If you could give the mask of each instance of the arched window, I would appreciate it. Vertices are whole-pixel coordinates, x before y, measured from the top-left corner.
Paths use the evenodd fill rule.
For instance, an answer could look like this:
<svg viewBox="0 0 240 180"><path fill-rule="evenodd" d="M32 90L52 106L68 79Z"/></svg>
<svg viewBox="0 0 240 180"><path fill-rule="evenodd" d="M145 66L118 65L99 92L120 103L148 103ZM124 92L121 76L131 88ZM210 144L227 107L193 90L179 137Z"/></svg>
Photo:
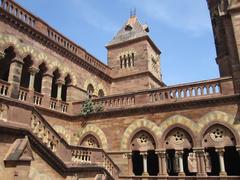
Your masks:
<svg viewBox="0 0 240 180"><path fill-rule="evenodd" d="M180 128L175 128L169 132L165 138L165 144L167 155L167 164L168 174L171 176L175 176L179 174L185 174L188 176L195 175L197 170L197 165L195 159L191 165L190 163L189 165L188 158L190 153L192 153L192 149L193 145L191 137L186 131ZM190 164L192 168L190 170L189 168Z"/></svg>
<svg viewBox="0 0 240 180"><path fill-rule="evenodd" d="M60 78L60 74L58 69L56 69L53 73L52 83L51 96L51 97L56 98L57 98L57 92L58 88L57 84L56 84L58 79Z"/></svg>
<svg viewBox="0 0 240 180"><path fill-rule="evenodd" d="M86 135L88 136L84 137L80 144L82 146L89 147L100 148L100 145L97 139L97 138L90 134L91 135Z"/></svg>
<svg viewBox="0 0 240 180"><path fill-rule="evenodd" d="M34 88L35 91L41 93L42 85L42 81L44 73L47 71L47 68L45 63L41 63L43 64L40 64L38 68L39 68L39 72L35 75Z"/></svg>
<svg viewBox="0 0 240 180"><path fill-rule="evenodd" d="M104 97L105 95L103 90L101 88L98 92L98 97Z"/></svg>
<svg viewBox="0 0 240 180"><path fill-rule="evenodd" d="M31 59L31 56L27 56L27 57L23 59L24 64L23 65L21 77L20 86L26 88L30 87L29 86L30 74L29 68L32 66L33 62Z"/></svg>
<svg viewBox="0 0 240 180"><path fill-rule="evenodd" d="M221 171L221 173L225 173L228 175L240 175L240 171L238 167L240 166L240 158L238 153L236 150L236 140L234 135L229 129L224 126L217 124L212 126L207 129L203 136L203 146L205 147L205 151L208 156L209 161L210 160L209 164L211 165L209 169L208 170L208 175L218 176ZM220 168L225 167L224 170ZM222 159L223 161L219 160ZM223 164L220 163L225 163Z"/></svg>
<svg viewBox="0 0 240 180"><path fill-rule="evenodd" d="M94 92L94 88L92 84L89 84L87 87L87 94L89 97L90 98L93 96Z"/></svg>
<svg viewBox="0 0 240 180"><path fill-rule="evenodd" d="M140 131L134 135L131 142L132 152L132 156L133 172L135 175L139 175L148 174L152 176L156 176L158 174L159 170L158 156L156 155L155 150L156 147L155 142L153 138L148 132L144 131ZM144 163L146 163L146 165L147 169L144 169Z"/></svg>
<svg viewBox="0 0 240 180"><path fill-rule="evenodd" d="M67 101L67 90L68 86L71 82L71 79L69 73L65 78L65 83L62 87L62 94L61 95L62 101Z"/></svg>
<svg viewBox="0 0 240 180"><path fill-rule="evenodd" d="M11 63L11 61L15 56L14 50L13 47L8 47L10 48L7 48L4 52L5 55L1 58L3 59L0 59L0 79L4 81L8 81L9 71Z"/></svg>

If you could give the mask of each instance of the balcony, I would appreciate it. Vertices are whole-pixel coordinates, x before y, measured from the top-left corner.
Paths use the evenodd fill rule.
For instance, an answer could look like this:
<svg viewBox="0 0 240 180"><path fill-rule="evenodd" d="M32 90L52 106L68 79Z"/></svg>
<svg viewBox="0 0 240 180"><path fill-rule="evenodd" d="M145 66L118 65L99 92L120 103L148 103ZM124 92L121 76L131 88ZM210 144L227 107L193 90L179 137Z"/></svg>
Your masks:
<svg viewBox="0 0 240 180"><path fill-rule="evenodd" d="M220 78L218 79L182 84L174 86L170 86L157 89L141 91L132 93L118 95L108 96L106 97L93 99L93 104L103 106L104 111L115 110L119 110L147 106L151 106L168 104L172 104L177 102L181 102L190 101L221 97L226 95L234 95L234 91L232 82L232 78ZM74 114L78 112L76 110L81 109L83 102L72 102Z"/></svg>

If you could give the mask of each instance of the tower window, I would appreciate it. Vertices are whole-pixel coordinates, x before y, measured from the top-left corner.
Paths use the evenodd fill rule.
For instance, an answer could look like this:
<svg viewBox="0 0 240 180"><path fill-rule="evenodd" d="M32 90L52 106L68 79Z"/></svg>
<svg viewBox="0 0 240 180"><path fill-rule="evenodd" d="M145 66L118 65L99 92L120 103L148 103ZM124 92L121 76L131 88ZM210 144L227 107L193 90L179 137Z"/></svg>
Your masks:
<svg viewBox="0 0 240 180"><path fill-rule="evenodd" d="M120 62L120 68L122 69L131 68L129 67L134 67L135 63L135 53L131 52L128 52L124 53L119 56Z"/></svg>

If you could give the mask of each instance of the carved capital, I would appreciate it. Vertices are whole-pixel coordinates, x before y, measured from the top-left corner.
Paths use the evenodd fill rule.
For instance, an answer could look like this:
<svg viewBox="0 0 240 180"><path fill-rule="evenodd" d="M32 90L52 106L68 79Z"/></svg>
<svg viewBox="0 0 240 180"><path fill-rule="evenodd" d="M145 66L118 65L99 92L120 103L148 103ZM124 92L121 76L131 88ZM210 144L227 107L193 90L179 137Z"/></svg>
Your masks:
<svg viewBox="0 0 240 180"><path fill-rule="evenodd" d="M34 75L39 72L39 69L36 67L33 66L29 68L29 71L31 75Z"/></svg>
<svg viewBox="0 0 240 180"><path fill-rule="evenodd" d="M0 60L4 58L5 57L5 53L1 51L0 52Z"/></svg>
<svg viewBox="0 0 240 180"><path fill-rule="evenodd" d="M223 156L225 151L225 149L223 148L216 148L216 150L215 150L219 155Z"/></svg>
<svg viewBox="0 0 240 180"><path fill-rule="evenodd" d="M155 152L158 156L158 157L162 159L162 158L166 158L166 154L167 155L165 150L159 150Z"/></svg>
<svg viewBox="0 0 240 180"><path fill-rule="evenodd" d="M127 152L129 153L125 153L125 156L128 158L126 159L131 159L132 157L132 152Z"/></svg>
<svg viewBox="0 0 240 180"><path fill-rule="evenodd" d="M66 82L62 79L58 79L56 83L58 86L64 85L65 83Z"/></svg>

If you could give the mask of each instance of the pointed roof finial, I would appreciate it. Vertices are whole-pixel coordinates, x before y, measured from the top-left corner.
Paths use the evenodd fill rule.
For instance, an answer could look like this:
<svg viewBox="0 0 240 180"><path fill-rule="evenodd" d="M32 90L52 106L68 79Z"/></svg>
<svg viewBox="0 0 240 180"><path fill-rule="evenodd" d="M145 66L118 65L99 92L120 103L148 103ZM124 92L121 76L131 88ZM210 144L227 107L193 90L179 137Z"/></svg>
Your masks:
<svg viewBox="0 0 240 180"><path fill-rule="evenodd" d="M136 15L136 8L132 9L130 11L130 18L137 16Z"/></svg>

